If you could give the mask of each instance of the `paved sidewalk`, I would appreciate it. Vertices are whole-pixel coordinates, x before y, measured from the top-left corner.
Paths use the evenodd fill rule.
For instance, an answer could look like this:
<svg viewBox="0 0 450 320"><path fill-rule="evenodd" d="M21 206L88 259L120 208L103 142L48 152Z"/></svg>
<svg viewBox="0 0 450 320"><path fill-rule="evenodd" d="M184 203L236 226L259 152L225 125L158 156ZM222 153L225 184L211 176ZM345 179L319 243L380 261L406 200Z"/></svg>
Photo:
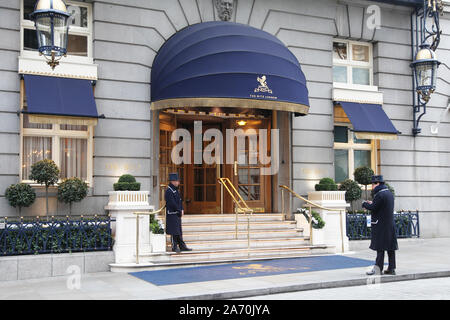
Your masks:
<svg viewBox="0 0 450 320"><path fill-rule="evenodd" d="M365 274L367 268L355 268L285 274L244 278L171 285L157 286L125 273L98 273L81 275L79 290L76 288L77 281L67 277L57 277L41 279L0 282L0 299L123 299L227 299L315 289L364 285L378 281L385 282L432 278L439 277L450 277L450 238L420 239L416 241L399 241L400 249L397 253L397 275L374 278L368 278ZM351 257L374 260L375 252L369 249L345 254ZM75 289L69 289L70 285L75 286Z"/></svg>

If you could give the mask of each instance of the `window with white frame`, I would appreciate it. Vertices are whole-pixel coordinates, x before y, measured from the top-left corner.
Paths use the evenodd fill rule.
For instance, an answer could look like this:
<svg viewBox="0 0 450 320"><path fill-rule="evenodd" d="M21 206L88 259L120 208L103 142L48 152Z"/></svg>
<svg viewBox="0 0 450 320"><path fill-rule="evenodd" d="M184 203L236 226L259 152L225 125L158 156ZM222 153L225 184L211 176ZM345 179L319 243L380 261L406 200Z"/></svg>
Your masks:
<svg viewBox="0 0 450 320"><path fill-rule="evenodd" d="M67 55L70 57L92 57L92 6L88 3L72 1L65 1L69 13L71 14L68 41ZM34 11L34 7L37 0L21 0L21 40L21 52L37 52L38 45L34 23L30 18L30 14Z"/></svg>
<svg viewBox="0 0 450 320"><path fill-rule="evenodd" d="M338 84L344 84L356 86L373 86L373 65L372 44L365 42L359 42L335 39L333 42L333 83Z"/></svg>
<svg viewBox="0 0 450 320"><path fill-rule="evenodd" d="M45 159L52 159L60 169L60 179L73 177L77 177L91 184L92 180L93 137L93 133L94 129L92 125L81 125L61 124L59 120L55 120L55 123L45 124L33 123L29 121L29 116L25 113L21 113L21 171L20 173L21 181L31 183L29 176L31 172L31 166L38 161ZM23 110L27 111L26 101L24 101Z"/></svg>
<svg viewBox="0 0 450 320"><path fill-rule="evenodd" d="M354 170L359 167L366 166L371 167L376 172L375 156L376 150L374 140L358 139L355 137L354 132L350 130L350 126L345 124L335 124L334 129L334 155L335 177L335 182L340 183L346 179L354 179L353 174Z"/></svg>

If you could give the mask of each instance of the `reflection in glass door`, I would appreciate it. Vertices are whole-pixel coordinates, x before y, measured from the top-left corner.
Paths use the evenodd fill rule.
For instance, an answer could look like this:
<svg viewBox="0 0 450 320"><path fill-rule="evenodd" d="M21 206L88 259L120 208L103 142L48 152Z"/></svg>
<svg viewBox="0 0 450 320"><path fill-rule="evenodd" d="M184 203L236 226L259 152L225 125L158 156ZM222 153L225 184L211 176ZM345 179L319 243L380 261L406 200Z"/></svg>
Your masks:
<svg viewBox="0 0 450 320"><path fill-rule="evenodd" d="M235 139L235 162L233 167L234 183L237 187L239 193L249 206L257 212L267 212L271 210L271 176L265 175L261 175L261 168L266 166L260 163L259 150L259 133L258 129L269 129L266 131L270 132L270 122L266 119L261 119L257 120L246 120L244 126L242 121L234 122L234 129L243 129L246 134L244 146L244 150L238 150L238 146L237 139ZM251 135L249 129L254 129L255 136L252 137L256 143L256 147L250 148ZM266 139L269 144L267 147L268 152L270 152L270 136ZM251 163L250 159L256 159L256 163Z"/></svg>

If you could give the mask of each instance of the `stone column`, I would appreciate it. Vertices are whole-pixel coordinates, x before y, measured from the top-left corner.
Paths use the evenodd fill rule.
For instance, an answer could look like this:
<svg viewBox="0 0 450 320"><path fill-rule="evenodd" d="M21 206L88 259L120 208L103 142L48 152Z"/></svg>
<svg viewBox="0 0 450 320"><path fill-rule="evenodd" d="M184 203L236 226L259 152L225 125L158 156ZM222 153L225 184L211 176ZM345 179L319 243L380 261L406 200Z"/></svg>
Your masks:
<svg viewBox="0 0 450 320"><path fill-rule="evenodd" d="M154 210L154 206L149 205L148 199L149 191L111 191L109 194L109 201L104 210L108 210L112 218L116 220L112 225L112 231L114 239L114 247L115 263L136 263L136 216L133 212L140 211L147 211ZM150 242L149 215L139 215L139 254L149 254L151 251Z"/></svg>
<svg viewBox="0 0 450 320"><path fill-rule="evenodd" d="M333 209L332 211L329 211L317 208L313 208L313 210L319 213L321 217L325 222L325 225L323 229L324 233L324 240L326 245L332 245L336 247L336 252L345 252L349 250L349 241L346 232L346 210L350 205L345 202L345 191L315 191L313 192L308 192L308 200L309 200L323 207Z"/></svg>

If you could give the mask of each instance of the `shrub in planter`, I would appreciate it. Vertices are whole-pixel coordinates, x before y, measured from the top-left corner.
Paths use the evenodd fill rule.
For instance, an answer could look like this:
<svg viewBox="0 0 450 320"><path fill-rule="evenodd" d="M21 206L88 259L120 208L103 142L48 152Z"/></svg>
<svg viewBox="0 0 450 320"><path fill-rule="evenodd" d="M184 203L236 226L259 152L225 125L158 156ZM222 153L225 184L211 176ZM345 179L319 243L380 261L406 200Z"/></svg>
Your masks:
<svg viewBox="0 0 450 320"><path fill-rule="evenodd" d="M337 191L338 189L338 187L334 180L331 178L323 178L318 182L320 183L315 185L315 190L318 191Z"/></svg>
<svg viewBox="0 0 450 320"><path fill-rule="evenodd" d="M345 199L346 201L351 203L352 208L353 210L353 201L355 201L361 198L362 191L359 185L354 181L350 179L345 179L341 184L339 188L339 190L344 191L346 191L345 195Z"/></svg>
<svg viewBox="0 0 450 320"><path fill-rule="evenodd" d="M151 233L156 234L164 234L164 229L161 224L159 220L157 219L152 215L150 217L150 229Z"/></svg>
<svg viewBox="0 0 450 320"><path fill-rule="evenodd" d="M139 191L141 185L138 181L137 183L135 177L129 174L124 174L119 178L118 182L113 184L114 191Z"/></svg>
<svg viewBox="0 0 450 320"><path fill-rule="evenodd" d="M325 221L321 218L320 214L315 211L312 211L312 227L315 229L322 229L325 225ZM309 221L309 215L308 210L307 210L303 208L299 210L296 212L303 214L307 221Z"/></svg>
<svg viewBox="0 0 450 320"><path fill-rule="evenodd" d="M19 214L20 216L22 207L28 207L34 203L36 197L36 193L30 185L23 183L13 184L8 187L5 192L5 196L12 207L19 207Z"/></svg>
<svg viewBox="0 0 450 320"><path fill-rule="evenodd" d="M88 188L87 183L80 179L75 177L71 178L65 179L59 184L58 189L58 200L65 203L69 203L69 209L70 215L72 212L72 202L78 202L82 200L87 196Z"/></svg>
<svg viewBox="0 0 450 320"><path fill-rule="evenodd" d="M30 179L35 181L38 183L45 185L46 197L46 212L48 216L48 190L49 186L56 184L59 178L60 171L55 162L49 159L45 159L35 163L31 166L31 170Z"/></svg>
<svg viewBox="0 0 450 320"><path fill-rule="evenodd" d="M360 184L365 186L365 197L366 201L368 199L367 188L368 185L371 184L371 179L374 174L374 172L370 167L364 166L366 167L360 167L356 169L355 168L354 174L355 180Z"/></svg>

